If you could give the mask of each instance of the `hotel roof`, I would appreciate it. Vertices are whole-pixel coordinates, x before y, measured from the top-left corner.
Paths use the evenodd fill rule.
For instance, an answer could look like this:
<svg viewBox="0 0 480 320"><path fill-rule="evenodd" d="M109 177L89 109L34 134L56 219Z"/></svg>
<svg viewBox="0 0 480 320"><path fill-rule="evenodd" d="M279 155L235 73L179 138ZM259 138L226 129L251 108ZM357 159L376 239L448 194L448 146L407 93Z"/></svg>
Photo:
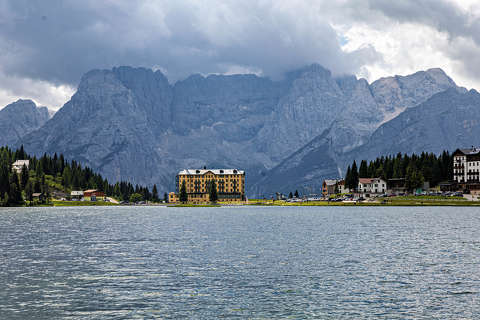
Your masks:
<svg viewBox="0 0 480 320"><path fill-rule="evenodd" d="M211 172L216 175L221 175L219 174L226 175L242 174L246 173L242 170L234 169L184 169L177 174L180 175L202 175L208 172Z"/></svg>
<svg viewBox="0 0 480 320"><path fill-rule="evenodd" d="M472 155L479 154L480 152L480 148L472 147L473 148L465 149L459 149L457 150L461 152L465 155Z"/></svg>

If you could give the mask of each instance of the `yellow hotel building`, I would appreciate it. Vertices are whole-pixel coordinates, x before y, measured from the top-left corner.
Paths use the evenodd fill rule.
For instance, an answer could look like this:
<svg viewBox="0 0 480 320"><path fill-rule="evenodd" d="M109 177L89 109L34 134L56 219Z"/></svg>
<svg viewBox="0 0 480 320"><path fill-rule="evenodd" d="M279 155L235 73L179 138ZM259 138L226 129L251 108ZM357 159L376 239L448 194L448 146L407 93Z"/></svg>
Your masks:
<svg viewBox="0 0 480 320"><path fill-rule="evenodd" d="M189 203L201 203L210 202L208 186L210 181L215 181L219 202L238 202L245 201L245 171L234 169L187 169L179 172L176 177L176 193L171 192L169 195L169 202L174 203L179 201L180 188L185 181L188 200Z"/></svg>

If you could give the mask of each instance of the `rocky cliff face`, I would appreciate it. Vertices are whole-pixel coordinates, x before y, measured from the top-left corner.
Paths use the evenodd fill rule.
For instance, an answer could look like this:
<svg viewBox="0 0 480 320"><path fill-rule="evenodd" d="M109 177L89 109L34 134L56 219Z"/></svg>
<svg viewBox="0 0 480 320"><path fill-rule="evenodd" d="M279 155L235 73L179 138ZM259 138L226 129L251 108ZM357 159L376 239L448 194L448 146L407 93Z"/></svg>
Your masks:
<svg viewBox="0 0 480 320"><path fill-rule="evenodd" d="M163 191L173 190L175 173L182 169L193 167L237 167L247 170L249 193L265 193L279 190L281 178L274 176L284 172L285 162L289 158L289 175L304 172L303 178L294 182L312 186L311 181L338 174L343 154L365 143L373 132L391 114L423 102L431 96L447 87L456 88L455 84L442 71L432 70L410 76L382 79L370 85L364 80L353 76L333 77L329 71L317 64L287 74L280 82L252 75L208 76L194 75L171 86L163 74L142 68L121 67L110 70L94 70L84 76L75 95L48 123L38 130L20 139L29 153L61 152L68 158L80 161L99 171L111 180L127 179L135 183L156 184ZM327 161L317 168L314 155L319 156L318 161ZM306 174L313 170L316 174Z"/></svg>
<svg viewBox="0 0 480 320"><path fill-rule="evenodd" d="M338 153L333 147L331 129L327 130L269 172L251 188L257 195L269 194L274 190L286 193L296 189L308 192L320 190L320 185L324 178L335 178L344 176L344 169L356 159L358 164L362 159L371 160L383 155L394 155L400 152L408 154L426 152L440 153L445 150L452 151L459 147L480 146L480 94L474 90L467 92L452 88L443 92L437 93L421 104L407 109L397 117L385 123L375 130L366 143L346 153ZM271 189L272 184L276 189Z"/></svg>
<svg viewBox="0 0 480 320"><path fill-rule="evenodd" d="M8 105L4 108L0 110L0 147L5 145L12 146L20 139L27 134L39 128L47 122L49 118L49 110L45 107L37 107L33 101L29 100L19 100Z"/></svg>
<svg viewBox="0 0 480 320"><path fill-rule="evenodd" d="M461 91L465 92L465 88L458 88L452 79L445 74L443 70L435 68L424 71L420 71L408 76L398 76L382 78L372 83L371 88L372 93L378 106L378 110L382 113L385 122L392 119L407 108L415 106L431 97L433 94L444 91L450 88L456 88Z"/></svg>
<svg viewBox="0 0 480 320"><path fill-rule="evenodd" d="M335 153L331 145L330 130L327 129L320 135L315 138L306 145L285 159L278 165L261 178L250 187L250 192L258 197L270 197L273 192L280 192L285 194L299 190L303 193L319 193L322 187L323 180L318 177L336 177L338 173Z"/></svg>
<svg viewBox="0 0 480 320"><path fill-rule="evenodd" d="M399 152L408 153L434 152L438 154L444 150L452 151L460 147L480 146L480 94L474 90L463 93L456 90L450 89L433 96L422 104L407 110L394 119L380 126L371 136L367 143L349 153L347 159L373 159L380 155L394 155Z"/></svg>
<svg viewBox="0 0 480 320"><path fill-rule="evenodd" d="M275 191L288 192L292 189L290 184L296 184L297 188L306 192L319 191L319 184L326 178L338 178L344 176L346 167L352 160L352 155L358 154L361 146L368 142L371 135L381 124L387 122L403 112L424 102L436 94L448 89L458 93L465 92L465 88L459 88L441 69L431 69L406 76L398 76L379 79L370 85L363 79L358 79L353 76L340 77L335 79L337 86L332 85L330 91L330 96L337 97L336 101L331 100L329 104L318 109L324 114L330 114L330 119L325 119L317 129L324 130L316 137L308 136L311 140L301 150L295 152L284 161L264 174L262 178L250 188L255 195L270 194ZM318 162L302 160L301 155L309 150L307 158L311 159L310 155L317 155ZM289 184L281 183L282 178L287 173L297 172L297 175L291 175ZM395 138L390 141L382 141L383 145L396 149ZM318 170L319 161L325 161L323 170ZM305 121L311 126L316 122ZM285 132L297 132L291 128ZM325 155L327 161L318 155ZM289 123L288 118L282 121ZM339 96L337 88L342 92ZM382 154L376 152L375 157ZM337 111L329 113L329 110ZM286 167L288 161L288 170Z"/></svg>

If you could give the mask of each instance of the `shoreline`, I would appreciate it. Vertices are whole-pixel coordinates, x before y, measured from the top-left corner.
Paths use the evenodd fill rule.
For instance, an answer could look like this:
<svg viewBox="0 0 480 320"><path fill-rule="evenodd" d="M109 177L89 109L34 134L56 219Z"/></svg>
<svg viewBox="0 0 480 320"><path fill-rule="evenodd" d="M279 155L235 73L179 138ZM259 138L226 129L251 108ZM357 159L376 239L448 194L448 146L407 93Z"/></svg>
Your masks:
<svg viewBox="0 0 480 320"><path fill-rule="evenodd" d="M465 199L427 199L401 198L397 199L396 198L379 201L346 202L324 201L287 202L282 200L251 200L246 203L245 202L236 204L231 203L225 204L226 203L180 204L159 203L139 204L121 204L110 202L65 201L52 201L51 203L45 204L14 206L9 208L22 207L93 207L108 206L131 207L157 207L180 208L189 207L193 208L210 207L230 207L234 206L271 207L359 207L392 207L419 206L430 207L435 206L442 207L446 206L457 207L480 207L480 201L473 201Z"/></svg>

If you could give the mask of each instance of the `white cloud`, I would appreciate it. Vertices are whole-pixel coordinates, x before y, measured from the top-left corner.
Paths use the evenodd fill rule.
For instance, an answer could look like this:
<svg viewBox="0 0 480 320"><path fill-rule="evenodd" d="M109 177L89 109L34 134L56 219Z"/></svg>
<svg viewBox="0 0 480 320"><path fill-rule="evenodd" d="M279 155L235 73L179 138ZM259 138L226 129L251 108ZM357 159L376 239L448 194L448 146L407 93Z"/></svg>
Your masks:
<svg viewBox="0 0 480 320"><path fill-rule="evenodd" d="M4 73L0 72L0 109L13 102L19 99L31 99L39 106L46 106L50 109L57 110L74 94L74 88L68 85L57 85L41 80L35 80L13 76L6 76Z"/></svg>

